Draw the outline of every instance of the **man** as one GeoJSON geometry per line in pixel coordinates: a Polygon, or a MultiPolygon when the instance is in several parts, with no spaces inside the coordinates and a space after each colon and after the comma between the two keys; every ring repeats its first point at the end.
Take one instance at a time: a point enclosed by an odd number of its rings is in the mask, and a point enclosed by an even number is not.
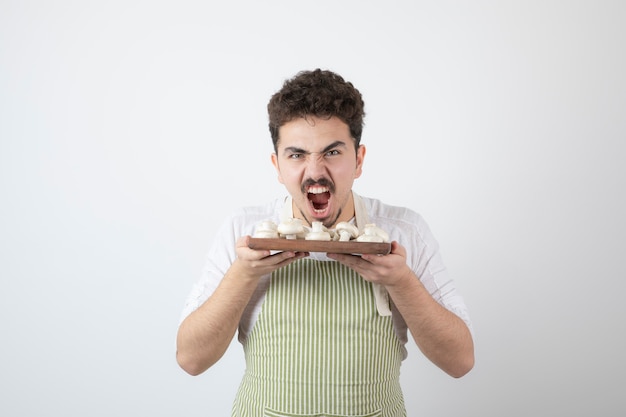
{"type": "Polygon", "coordinates": [[[460,377],[470,371],[474,363],[473,341],[466,307],[442,263],[437,244],[424,220],[410,209],[386,205],[377,200],[359,196],[352,189],[353,183],[361,174],[366,151],[360,140],[363,126],[364,106],[360,92],[336,73],[318,70],[300,72],[273,95],[268,105],[270,131],[274,145],[273,164],[289,195],[264,206],[246,208],[234,213],[221,229],[209,253],[205,271],[189,297],[177,337],[177,361],[183,369],[193,375],[201,374],[223,356],[236,331],[245,351],[246,371],[233,406],[233,416],[406,416],[399,379],[400,365],[406,356],[407,329],[425,356],[453,377],[460,377]],[[249,239],[260,222],[270,219],[277,223],[290,218],[299,218],[308,226],[320,221],[329,229],[346,220],[361,228],[372,223],[389,233],[392,251],[387,255],[367,254],[359,255],[288,251],[251,250],[248,246],[249,239]]]}

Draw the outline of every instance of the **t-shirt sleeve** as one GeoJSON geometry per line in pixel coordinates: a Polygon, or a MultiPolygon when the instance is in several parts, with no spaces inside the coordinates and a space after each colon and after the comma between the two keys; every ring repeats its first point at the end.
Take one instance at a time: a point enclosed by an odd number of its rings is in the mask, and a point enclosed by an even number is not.
{"type": "Polygon", "coordinates": [[[461,318],[466,324],[473,334],[472,324],[466,304],[455,283],[444,264],[438,243],[424,219],[419,216],[415,223],[416,227],[416,232],[413,237],[414,241],[412,246],[415,248],[411,262],[411,267],[430,294],[438,303],[461,318]]]}
{"type": "Polygon", "coordinates": [[[211,295],[215,290],[230,267],[236,257],[235,248],[236,242],[241,232],[237,231],[235,216],[230,216],[219,228],[207,253],[200,276],[193,285],[191,291],[187,297],[180,317],[179,324],[190,314],[203,304],[211,295]]]}

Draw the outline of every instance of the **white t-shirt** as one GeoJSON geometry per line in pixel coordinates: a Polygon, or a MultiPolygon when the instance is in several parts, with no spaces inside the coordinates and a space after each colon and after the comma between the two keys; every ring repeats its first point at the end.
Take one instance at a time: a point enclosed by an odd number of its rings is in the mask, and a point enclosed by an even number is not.
{"type": "MultiPolygon", "coordinates": [[[[473,330],[465,302],[448,274],[441,257],[438,244],[425,221],[419,214],[405,207],[387,205],[376,199],[362,197],[354,193],[356,223],[361,230],[366,223],[373,223],[389,233],[390,241],[396,241],[407,250],[407,263],[436,301],[459,317],[473,330]]],[[[236,257],[235,245],[238,238],[247,235],[253,235],[257,225],[264,220],[272,220],[277,224],[288,217],[292,217],[291,197],[277,199],[265,205],[242,208],[232,214],[221,226],[207,255],[205,266],[186,301],[181,317],[181,321],[206,301],[214,291],[236,257]]],[[[243,343],[254,325],[259,314],[270,279],[270,274],[262,277],[239,323],[238,340],[243,343]]],[[[391,311],[395,332],[404,345],[407,341],[407,326],[400,314],[392,306],[391,311]]],[[[333,261],[323,253],[310,253],[311,257],[318,260],[333,261]]]]}

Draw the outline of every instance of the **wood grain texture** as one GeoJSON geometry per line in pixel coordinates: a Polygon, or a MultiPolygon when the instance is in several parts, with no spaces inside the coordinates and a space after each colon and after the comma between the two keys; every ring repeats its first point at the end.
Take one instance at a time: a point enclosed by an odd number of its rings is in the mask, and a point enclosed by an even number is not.
{"type": "Polygon", "coordinates": [[[322,241],[298,239],[292,240],[288,239],[262,238],[250,238],[248,246],[252,249],[262,249],[282,251],[314,252],[335,253],[360,254],[380,254],[385,255],[391,252],[391,243],[375,243],[350,241],[346,242],[332,241],[322,241]]]}

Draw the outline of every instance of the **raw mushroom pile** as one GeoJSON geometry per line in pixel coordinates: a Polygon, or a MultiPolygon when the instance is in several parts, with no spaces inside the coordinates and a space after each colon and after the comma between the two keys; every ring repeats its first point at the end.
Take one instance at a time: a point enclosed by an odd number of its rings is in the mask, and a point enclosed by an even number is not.
{"type": "Polygon", "coordinates": [[[258,238],[274,238],[315,240],[324,241],[342,241],[346,242],[350,241],[365,242],[389,242],[389,237],[388,233],[379,227],[372,223],[365,225],[361,234],[358,228],[352,224],[347,222],[341,222],[333,229],[328,229],[320,222],[312,222],[311,227],[304,226],[301,219],[291,218],[277,224],[270,220],[265,220],[258,224],[253,237],[258,238]]]}

